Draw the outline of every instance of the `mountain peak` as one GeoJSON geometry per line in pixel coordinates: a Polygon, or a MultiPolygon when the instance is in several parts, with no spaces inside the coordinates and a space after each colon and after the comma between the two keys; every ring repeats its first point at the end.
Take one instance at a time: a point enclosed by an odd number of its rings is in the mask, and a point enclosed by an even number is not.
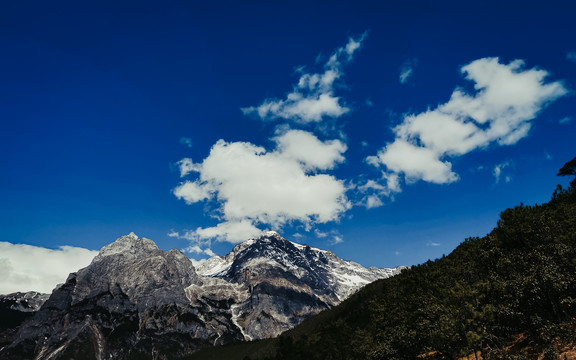
{"type": "Polygon", "coordinates": [[[257,237],[258,239],[266,237],[278,237],[282,238],[282,237],[279,233],[275,231],[269,230],[270,231],[265,231],[263,232],[257,237]]]}
{"type": "Polygon", "coordinates": [[[399,269],[367,269],[358,264],[340,259],[330,252],[290,242],[274,231],[267,231],[254,238],[237,245],[226,257],[216,256],[202,263],[196,271],[191,261],[178,250],[161,251],[153,241],[130,233],[103,247],[92,264],[71,274],[66,283],[57,288],[36,314],[23,325],[17,337],[7,350],[1,349],[0,357],[8,359],[37,358],[63,359],[74,358],[95,352],[91,358],[151,358],[159,354],[166,354],[162,358],[182,357],[206,346],[275,336],[291,328],[307,318],[337,304],[360,287],[374,280],[394,275],[399,269]]]}
{"type": "Polygon", "coordinates": [[[113,242],[101,248],[99,253],[92,262],[93,263],[100,261],[106,257],[117,255],[121,255],[129,259],[133,259],[145,256],[158,255],[162,253],[154,241],[143,237],[139,238],[133,231],[127,235],[120,237],[113,242]]]}

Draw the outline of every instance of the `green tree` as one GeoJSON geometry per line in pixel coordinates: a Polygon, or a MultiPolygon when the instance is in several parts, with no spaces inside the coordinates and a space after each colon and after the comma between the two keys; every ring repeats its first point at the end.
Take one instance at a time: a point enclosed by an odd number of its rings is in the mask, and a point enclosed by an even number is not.
{"type": "Polygon", "coordinates": [[[571,160],[565,164],[563,166],[559,171],[557,175],[558,176],[571,176],[569,175],[575,176],[570,185],[573,187],[576,187],[576,157],[571,160]]]}

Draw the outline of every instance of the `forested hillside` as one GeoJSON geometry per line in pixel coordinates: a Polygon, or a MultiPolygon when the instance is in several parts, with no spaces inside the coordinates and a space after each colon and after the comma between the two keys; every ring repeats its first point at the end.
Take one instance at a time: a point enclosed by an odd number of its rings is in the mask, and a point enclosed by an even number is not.
{"type": "MultiPolygon", "coordinates": [[[[265,358],[282,359],[452,359],[470,355],[486,359],[530,359],[542,356],[546,359],[555,359],[575,342],[576,329],[576,179],[568,189],[557,188],[551,200],[547,204],[530,206],[521,205],[503,212],[495,229],[484,238],[468,238],[448,256],[413,267],[392,278],[374,282],[357,293],[339,306],[315,316],[275,340],[216,350],[247,359],[265,358]]],[[[217,352],[198,353],[197,358],[210,359],[217,352]]],[[[558,175],[574,175],[574,165],[566,171],[558,175]]]]}

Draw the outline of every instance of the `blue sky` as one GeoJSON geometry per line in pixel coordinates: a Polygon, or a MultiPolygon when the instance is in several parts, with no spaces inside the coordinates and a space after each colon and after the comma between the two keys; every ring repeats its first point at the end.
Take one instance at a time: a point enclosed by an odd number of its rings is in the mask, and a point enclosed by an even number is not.
{"type": "Polygon", "coordinates": [[[547,202],[557,183],[566,185],[569,179],[555,177],[557,170],[575,155],[574,135],[576,131],[576,55],[574,5],[565,0],[537,4],[516,1],[463,4],[459,1],[264,2],[124,1],[118,2],[22,1],[0,5],[0,167],[0,240],[4,245],[0,258],[0,274],[16,283],[26,277],[25,254],[37,265],[57,256],[90,258],[97,249],[130,232],[153,239],[162,249],[183,248],[192,259],[229,252],[234,243],[259,230],[274,229],[289,239],[334,251],[338,256],[370,266],[412,265],[447,254],[467,237],[486,235],[495,225],[501,211],[511,206],[547,202]]]}

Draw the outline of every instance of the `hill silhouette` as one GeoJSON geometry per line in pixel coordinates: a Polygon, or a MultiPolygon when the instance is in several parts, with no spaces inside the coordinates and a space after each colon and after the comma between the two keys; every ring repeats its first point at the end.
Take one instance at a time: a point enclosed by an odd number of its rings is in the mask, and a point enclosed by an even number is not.
{"type": "Polygon", "coordinates": [[[307,320],[297,327],[274,339],[205,350],[193,355],[190,359],[335,359],[456,359],[464,357],[480,359],[547,359],[572,358],[570,350],[573,345],[576,331],[576,191],[573,180],[570,187],[563,189],[560,184],[547,204],[529,206],[521,205],[504,211],[493,231],[481,238],[468,238],[447,256],[412,267],[392,278],[377,281],[363,288],[340,305],[307,320]]]}

